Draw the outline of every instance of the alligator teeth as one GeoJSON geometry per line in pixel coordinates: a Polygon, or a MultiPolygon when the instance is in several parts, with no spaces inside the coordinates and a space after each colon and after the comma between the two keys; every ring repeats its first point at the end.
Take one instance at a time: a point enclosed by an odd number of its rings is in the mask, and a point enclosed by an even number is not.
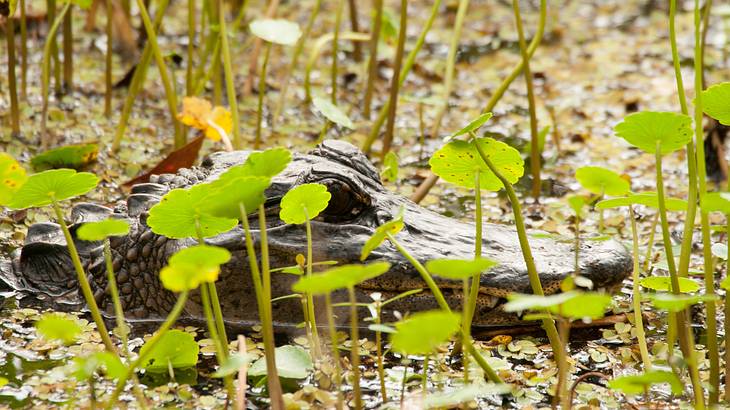
{"type": "Polygon", "coordinates": [[[79,203],[72,208],[71,215],[71,220],[73,224],[77,224],[89,222],[97,222],[106,219],[113,214],[113,210],[107,207],[91,203],[79,203]]]}
{"type": "Polygon", "coordinates": [[[129,216],[133,217],[137,217],[146,212],[153,206],[159,202],[161,198],[160,196],[141,193],[135,193],[130,195],[127,199],[127,212],[129,216]]]}

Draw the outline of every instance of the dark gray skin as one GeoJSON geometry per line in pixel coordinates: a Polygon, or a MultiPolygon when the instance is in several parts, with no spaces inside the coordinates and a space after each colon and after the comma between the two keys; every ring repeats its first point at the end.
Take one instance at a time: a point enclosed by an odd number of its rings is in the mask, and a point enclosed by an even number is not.
{"type": "MultiPolygon", "coordinates": [[[[340,264],[358,263],[362,246],[378,226],[394,218],[400,208],[404,208],[405,227],[396,237],[421,263],[436,258],[473,258],[475,226],[430,211],[383,187],[376,169],[356,147],[342,141],[327,141],[308,154],[296,155],[285,171],[275,178],[267,193],[267,232],[272,267],[292,266],[298,253],[306,254],[305,226],[287,225],[278,219],[278,201],[287,191],[298,184],[314,182],[325,184],[332,195],[329,207],[312,224],[314,261],[334,260],[340,264]]],[[[153,177],[150,183],[135,186],[126,202],[118,205],[114,210],[93,204],[78,204],[72,211],[72,231],[82,223],[114,216],[128,220],[131,225],[130,235],[111,239],[115,272],[125,313],[132,321],[159,320],[165,317],[175,302],[176,296],[162,287],[157,275],[168,258],[177,251],[196,243],[194,239],[173,240],[154,234],[145,224],[147,212],[168,190],[214,179],[231,166],[245,161],[248,151],[212,154],[198,167],[153,177]]],[[[63,237],[57,224],[39,223],[31,226],[24,246],[12,261],[0,259],[0,278],[12,288],[31,295],[45,306],[63,310],[79,310],[84,306],[63,237]]],[[[501,262],[498,266],[482,274],[479,301],[473,323],[478,327],[521,324],[519,317],[500,309],[505,296],[513,292],[532,293],[515,229],[510,226],[486,223],[483,255],[501,262]]],[[[217,284],[223,315],[229,325],[247,326],[257,322],[258,312],[241,227],[206,240],[210,244],[224,247],[233,253],[232,260],[223,267],[217,284]]],[[[619,286],[632,268],[632,259],[624,247],[615,241],[582,242],[580,254],[581,275],[591,280],[595,289],[613,290],[619,286]]],[[[370,302],[370,293],[379,292],[386,298],[411,289],[427,288],[418,273],[393,245],[386,242],[371,254],[367,261],[386,260],[393,264],[389,272],[358,287],[358,301],[370,302]]],[[[574,244],[531,236],[530,243],[545,293],[556,293],[563,279],[574,272],[574,244]]],[[[108,288],[101,244],[76,240],[98,304],[107,315],[114,316],[108,288]]],[[[384,314],[384,321],[394,320],[394,310],[402,313],[438,308],[430,292],[425,291],[392,304],[384,314]]],[[[299,299],[288,298],[273,304],[274,324],[283,328],[302,321],[302,308],[299,299]]],[[[461,282],[436,279],[452,308],[461,306],[461,282]]],[[[275,272],[272,277],[272,296],[276,297],[291,294],[291,286],[297,277],[275,272]]],[[[196,319],[203,317],[199,294],[193,293],[183,316],[196,319]]],[[[249,218],[257,248],[259,243],[258,218],[252,214],[249,218]]],[[[347,319],[344,310],[338,316],[340,323],[347,319]]],[[[335,301],[344,301],[344,294],[336,294],[335,301]]],[[[327,323],[319,308],[320,323],[327,323]]],[[[368,316],[367,309],[361,309],[363,317],[368,316]]]]}

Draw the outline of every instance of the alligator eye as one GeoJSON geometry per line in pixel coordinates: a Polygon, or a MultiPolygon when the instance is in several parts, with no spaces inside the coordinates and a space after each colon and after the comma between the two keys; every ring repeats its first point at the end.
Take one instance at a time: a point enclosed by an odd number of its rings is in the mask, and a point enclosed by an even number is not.
{"type": "Polygon", "coordinates": [[[319,182],[325,185],[332,196],[327,207],[322,213],[323,218],[327,221],[349,219],[355,217],[361,212],[365,202],[361,194],[357,193],[349,184],[341,180],[329,178],[319,182]]]}

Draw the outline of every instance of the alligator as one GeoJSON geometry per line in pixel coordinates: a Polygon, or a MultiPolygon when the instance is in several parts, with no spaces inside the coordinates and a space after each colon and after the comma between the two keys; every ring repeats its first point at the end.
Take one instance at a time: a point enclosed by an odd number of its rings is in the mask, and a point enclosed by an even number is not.
{"type": "MultiPolygon", "coordinates": [[[[394,218],[404,208],[404,228],[396,237],[421,262],[436,258],[473,258],[475,225],[434,213],[385,188],[375,167],[361,151],[347,142],[328,139],[306,154],[295,154],[287,168],[273,180],[266,192],[266,220],[271,265],[275,267],[295,265],[296,254],[306,253],[305,226],[284,224],[278,216],[280,198],[290,189],[300,184],[315,182],[324,184],[332,195],[329,205],[312,223],[314,260],[358,264],[362,246],[378,226],[394,218]]],[[[250,151],[215,152],[205,158],[199,166],[181,169],[177,173],[152,176],[149,182],[133,186],[127,198],[111,208],[82,202],[72,208],[70,220],[72,233],[82,223],[113,217],[124,218],[132,225],[128,236],[111,238],[113,264],[124,310],[131,322],[158,321],[166,316],[176,300],[176,295],[162,287],[157,275],[168,258],[178,250],[197,244],[195,239],[170,239],[153,233],[145,223],[149,210],[169,190],[212,180],[232,166],[244,162],[250,151]]],[[[0,282],[46,307],[58,310],[81,310],[85,307],[60,227],[54,223],[43,222],[30,225],[24,245],[9,258],[0,258],[0,282]]],[[[513,292],[532,293],[515,228],[509,225],[484,223],[484,255],[500,263],[481,275],[479,295],[474,321],[476,327],[510,326],[522,323],[519,316],[502,310],[505,297],[513,292]]],[[[243,230],[240,226],[207,240],[208,244],[224,247],[232,252],[232,260],[222,267],[217,286],[224,318],[230,326],[252,326],[258,319],[256,300],[246,257],[243,230]]],[[[580,275],[591,280],[595,289],[616,290],[632,269],[632,258],[623,245],[613,240],[581,242],[579,256],[580,275]]],[[[387,260],[393,265],[386,274],[357,286],[357,299],[369,303],[374,292],[385,298],[413,289],[426,288],[417,270],[387,241],[369,256],[368,261],[387,260]]],[[[544,291],[549,294],[559,292],[561,281],[575,272],[574,243],[532,233],[530,242],[544,291]]],[[[88,242],[75,239],[97,302],[106,315],[113,317],[113,309],[100,242],[88,242]]],[[[382,320],[390,321],[407,312],[438,308],[436,301],[427,290],[389,304],[382,320]]],[[[281,327],[293,326],[302,320],[302,307],[299,298],[283,298],[273,303],[274,325],[281,327]]],[[[459,308],[462,301],[461,282],[436,278],[451,307],[459,308]]],[[[272,281],[273,298],[291,294],[291,286],[298,278],[292,274],[274,273],[272,281]]],[[[203,315],[199,294],[192,293],[183,317],[201,319],[203,315]]],[[[259,227],[257,214],[249,215],[251,228],[259,227]]],[[[348,314],[343,310],[336,314],[343,324],[348,314]]],[[[334,301],[345,301],[346,294],[334,294],[334,301]]],[[[253,236],[258,248],[259,232],[253,231],[253,236]]],[[[366,309],[361,309],[363,317],[370,316],[366,309]]]]}

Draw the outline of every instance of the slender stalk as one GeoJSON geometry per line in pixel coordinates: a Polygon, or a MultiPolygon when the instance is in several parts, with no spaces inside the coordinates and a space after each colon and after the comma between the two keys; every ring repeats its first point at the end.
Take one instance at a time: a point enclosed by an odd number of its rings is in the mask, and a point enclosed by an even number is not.
{"type": "Polygon", "coordinates": [[[146,349],[140,352],[136,360],[128,366],[123,377],[118,380],[114,391],[106,406],[106,410],[114,408],[119,396],[124,389],[128,380],[133,376],[135,371],[147,358],[157,344],[176,321],[179,316],[183,311],[188,298],[188,291],[182,291],[179,295],[176,303],[164,322],[153,336],[145,343],[146,349]]]}
{"type": "MultiPolygon", "coordinates": [[[[424,266],[407,251],[395,238],[391,233],[387,233],[387,238],[396,248],[417,270],[436,300],[437,303],[441,309],[447,312],[452,312],[448,304],[440,289],[424,266]]],[[[476,349],[472,343],[467,343],[464,347],[472,357],[483,370],[490,381],[497,383],[502,383],[501,379],[476,349]]],[[[464,338],[459,330],[459,337],[464,338]]]]}
{"type": "MultiPolygon", "coordinates": [[[[312,345],[315,358],[321,357],[322,353],[321,354],[320,340],[318,330],[316,323],[316,318],[314,304],[314,299],[311,293],[307,293],[306,298],[306,303],[308,311],[309,321],[308,325],[312,334],[313,347],[312,345]]],[[[306,275],[311,277],[312,273],[313,253],[311,224],[305,208],[304,212],[305,214],[306,233],[307,241],[306,275]]]]}
{"type": "Polygon", "coordinates": [[[350,309],[351,345],[351,362],[353,374],[352,377],[353,381],[354,407],[357,410],[361,410],[363,407],[362,397],[360,383],[360,375],[359,330],[357,304],[354,288],[353,286],[348,286],[348,292],[350,309]]]}
{"type": "MultiPolygon", "coordinates": [[[[519,75],[522,71],[524,66],[524,60],[520,60],[520,62],[514,67],[512,71],[502,82],[494,92],[482,112],[491,112],[502,97],[511,84],[519,75]]],[[[541,0],[539,21],[537,30],[527,49],[528,55],[531,58],[539,45],[543,36],[546,21],[547,11],[547,0],[541,0]]],[[[412,195],[411,200],[418,203],[425,197],[438,180],[438,176],[430,172],[428,177],[423,181],[412,195]]]]}
{"type": "MultiPolygon", "coordinates": [[[[387,391],[385,383],[385,373],[383,357],[382,344],[382,332],[376,330],[375,337],[378,372],[380,385],[381,398],[383,403],[388,402],[388,398],[387,391]]],[[[382,306],[381,302],[376,302],[376,312],[375,321],[376,325],[380,325],[382,320],[381,314],[382,312],[382,306]]]]}
{"type": "Polygon", "coordinates": [[[342,15],[345,3],[345,0],[338,0],[336,12],[335,16],[333,45],[332,46],[331,80],[331,100],[332,104],[337,105],[337,91],[338,69],[339,38],[342,15]]]}
{"type": "MultiPolygon", "coordinates": [[[[144,0],[137,0],[138,8],[146,31],[148,44],[151,46],[152,54],[158,67],[161,81],[165,90],[169,111],[173,122],[175,138],[174,137],[175,148],[179,148],[185,145],[186,138],[183,132],[182,124],[177,119],[177,96],[175,88],[164,60],[164,57],[159,49],[157,37],[155,30],[143,1],[144,0]]],[[[161,4],[166,6],[167,0],[160,0],[161,4]]]]}
{"type": "MultiPolygon", "coordinates": [[[[556,397],[561,404],[561,409],[570,409],[572,405],[572,396],[567,392],[568,384],[568,380],[567,380],[570,368],[570,363],[566,360],[561,360],[557,363],[559,368],[558,383],[556,390],[556,397]]],[[[564,357],[568,357],[568,349],[570,325],[567,319],[562,318],[557,322],[559,323],[561,343],[564,349],[561,355],[564,357]]]]}
{"type": "Polygon", "coordinates": [[[116,321],[122,343],[122,351],[128,354],[128,333],[126,329],[127,327],[115,277],[110,243],[108,238],[104,240],[104,247],[103,251],[104,255],[107,273],[107,281],[110,289],[109,291],[112,298],[116,321]]]}
{"type": "Polygon", "coordinates": [[[337,393],[337,402],[336,406],[337,410],[342,410],[344,401],[343,394],[341,387],[342,383],[342,371],[340,363],[340,358],[338,348],[338,343],[334,318],[334,314],[331,301],[331,296],[328,292],[325,296],[325,302],[328,321],[328,328],[330,336],[331,349],[332,359],[334,363],[335,372],[333,380],[334,388],[337,393]]]}
{"type": "MultiPolygon", "coordinates": [[[[724,388],[724,401],[726,402],[730,401],[730,385],[727,381],[730,376],[730,348],[727,346],[730,341],[730,299],[728,296],[728,292],[726,291],[724,299],[724,320],[725,350],[724,354],[725,364],[725,370],[724,374],[726,382],[724,388]]],[[[726,259],[726,278],[730,273],[730,215],[726,215],[726,227],[727,249],[728,249],[726,259]]]]}
{"type": "MultiPolygon", "coordinates": [[[[644,262],[643,269],[644,271],[648,272],[651,266],[653,250],[655,239],[656,228],[659,220],[659,213],[657,212],[654,216],[651,226],[650,231],[649,238],[647,242],[647,249],[644,262]]],[[[680,271],[681,273],[681,266],[680,271]]]]}
{"type": "Polygon", "coordinates": [[[116,351],[100,312],[82,265],[80,259],[74,240],[65,222],[63,213],[57,201],[54,198],[52,205],[58,223],[62,230],[71,259],[73,265],[77,274],[77,279],[83,295],[101,338],[107,351],[116,355],[116,351]]]}
{"type": "Polygon", "coordinates": [[[408,0],[401,0],[400,19],[400,25],[396,52],[393,71],[393,75],[391,81],[386,132],[383,141],[383,146],[381,150],[381,160],[383,160],[391,147],[394,135],[395,119],[397,108],[399,89],[399,80],[402,61],[407,33],[407,14],[408,0]]]}
{"type": "Polygon", "coordinates": [[[196,13],[195,0],[187,0],[187,8],[188,20],[187,18],[188,30],[187,60],[186,69],[186,96],[193,96],[193,65],[194,47],[196,36],[196,13]]]}
{"type": "Polygon", "coordinates": [[[27,35],[27,27],[26,4],[25,0],[19,0],[18,6],[20,9],[20,32],[21,40],[20,46],[21,68],[20,78],[21,88],[21,98],[25,101],[27,101],[27,82],[28,60],[27,35]]]}
{"type": "Polygon", "coordinates": [[[530,119],[531,143],[530,164],[533,181],[532,186],[532,195],[535,200],[539,200],[541,188],[541,181],[540,177],[541,165],[541,161],[538,143],[538,131],[533,82],[529,61],[531,56],[528,53],[520,13],[518,0],[512,0],[513,10],[516,22],[516,26],[523,63],[523,72],[525,79],[530,119]]]}
{"type": "Polygon", "coordinates": [[[107,39],[105,57],[105,95],[104,114],[107,119],[111,118],[112,112],[112,91],[113,86],[112,81],[112,71],[113,43],[112,39],[113,33],[113,0],[105,0],[107,20],[106,25],[106,35],[107,39]]]}
{"type": "MultiPolygon", "coordinates": [[[[325,44],[334,41],[334,33],[328,33],[319,37],[318,37],[311,49],[305,68],[304,79],[305,101],[309,102],[312,98],[311,87],[311,72],[325,44]]],[[[361,33],[343,32],[339,34],[339,40],[366,41],[369,39],[368,35],[361,33]]]]}
{"type": "Polygon", "coordinates": [[[450,46],[446,61],[446,65],[444,77],[444,85],[441,97],[443,102],[435,116],[431,136],[438,137],[441,124],[443,118],[448,109],[448,104],[449,98],[453,89],[454,78],[457,53],[464,21],[469,4],[469,0],[459,0],[457,11],[452,34],[450,46]]]}
{"type": "MultiPolygon", "coordinates": [[[[354,32],[359,32],[358,12],[357,7],[357,0],[348,0],[350,16],[351,30],[354,32]]],[[[357,62],[362,62],[362,52],[361,45],[357,42],[353,42],[353,59],[357,62]]]]}
{"type": "Polygon", "coordinates": [[[72,4],[69,0],[63,7],[51,26],[47,34],[43,52],[41,84],[42,106],[41,125],[42,145],[47,146],[51,144],[47,134],[47,121],[50,74],[50,60],[52,51],[55,44],[55,37],[66,13],[70,10],[72,4]]]}
{"type": "MultiPolygon", "coordinates": [[[[399,82],[399,88],[402,87],[408,74],[415,63],[418,54],[423,46],[426,37],[432,26],[439,11],[442,0],[434,0],[430,13],[416,42],[413,49],[409,53],[400,73],[399,82]]],[[[389,109],[389,102],[386,102],[380,110],[377,118],[374,122],[369,135],[362,148],[363,152],[369,153],[372,145],[377,138],[384,123],[389,109]]]]}
{"type": "MultiPolygon", "coordinates": [[[[512,208],[519,241],[532,289],[534,294],[542,296],[544,293],[540,280],[527,236],[524,220],[522,214],[520,202],[510,182],[497,170],[479,144],[474,144],[478,152],[488,167],[502,183],[509,198],[512,208]]],[[[547,335],[557,362],[565,359],[562,355],[563,350],[554,320],[549,317],[543,320],[543,327],[547,335]]]]}
{"type": "Polygon", "coordinates": [[[271,47],[271,43],[267,42],[265,46],[265,51],[259,77],[258,96],[257,116],[256,131],[254,146],[255,149],[260,149],[261,141],[263,110],[263,102],[266,89],[266,77],[267,67],[270,55],[271,47]]]}
{"type": "Polygon", "coordinates": [[[377,57],[380,34],[382,22],[383,6],[383,0],[373,0],[373,6],[371,27],[371,36],[369,42],[369,55],[367,71],[368,72],[365,91],[363,112],[364,118],[370,118],[372,101],[375,79],[377,75],[377,57]]]}
{"type": "Polygon", "coordinates": [[[73,26],[72,11],[70,10],[64,15],[63,26],[63,39],[62,43],[63,49],[63,86],[64,92],[72,92],[73,88],[73,26]]]}
{"type": "MultiPolygon", "coordinates": [[[[203,306],[204,314],[210,335],[214,342],[216,347],[216,356],[219,366],[225,364],[228,354],[228,345],[227,341],[219,331],[217,321],[210,306],[216,306],[216,303],[212,300],[209,285],[215,286],[215,283],[203,283],[200,287],[201,302],[203,306]]],[[[224,377],[224,382],[228,395],[227,400],[230,401],[234,399],[236,395],[231,374],[224,377]]]]}
{"type": "Polygon", "coordinates": [[[225,76],[226,86],[226,91],[232,116],[233,128],[233,144],[234,148],[239,149],[243,148],[240,132],[240,123],[238,105],[235,87],[235,78],[233,73],[232,62],[227,32],[223,0],[218,0],[219,18],[221,45],[221,54],[225,76]]]}
{"type": "Polygon", "coordinates": [[[6,16],[6,31],[5,36],[7,41],[8,59],[8,85],[10,97],[11,121],[12,132],[15,136],[20,134],[20,129],[18,99],[17,91],[16,74],[15,37],[14,16],[6,16]]]}
{"type": "Polygon", "coordinates": [[[280,81],[280,87],[279,100],[272,116],[272,130],[274,127],[274,123],[279,117],[285,105],[288,91],[289,82],[294,71],[298,66],[299,59],[304,48],[304,44],[308,41],[311,30],[321,7],[322,0],[315,0],[315,4],[313,6],[308,19],[301,36],[297,42],[292,57],[292,59],[285,73],[280,81]]]}
{"type": "MultiPolygon", "coordinates": [[[[62,91],[61,72],[61,67],[56,35],[58,30],[51,35],[50,29],[46,36],[46,40],[51,42],[50,48],[51,56],[53,60],[54,78],[54,87],[56,95],[60,95],[62,91]]],[[[56,0],[47,0],[47,20],[49,27],[57,20],[57,5],[56,0]]]]}
{"type": "MultiPolygon", "coordinates": [[[[697,146],[697,164],[700,205],[703,201],[707,192],[704,141],[702,96],[703,84],[703,70],[701,14],[699,0],[695,0],[694,19],[695,51],[694,49],[695,89],[695,108],[694,112],[695,130],[695,138],[697,146]]],[[[706,314],[707,344],[710,372],[709,382],[711,386],[708,399],[708,405],[712,406],[718,403],[719,399],[720,372],[719,355],[719,344],[717,332],[717,307],[715,302],[705,303],[706,314]]],[[[702,240],[703,244],[705,292],[710,298],[715,295],[715,287],[711,237],[708,213],[700,208],[702,240]]]]}
{"type": "Polygon", "coordinates": [[[644,366],[644,370],[648,372],[652,370],[652,364],[647,345],[643,320],[641,304],[640,274],[639,259],[639,243],[638,232],[635,215],[633,211],[633,207],[629,205],[629,216],[631,223],[633,248],[633,263],[632,284],[633,288],[632,293],[632,301],[634,313],[634,325],[636,329],[637,339],[642,360],[644,366]]]}

